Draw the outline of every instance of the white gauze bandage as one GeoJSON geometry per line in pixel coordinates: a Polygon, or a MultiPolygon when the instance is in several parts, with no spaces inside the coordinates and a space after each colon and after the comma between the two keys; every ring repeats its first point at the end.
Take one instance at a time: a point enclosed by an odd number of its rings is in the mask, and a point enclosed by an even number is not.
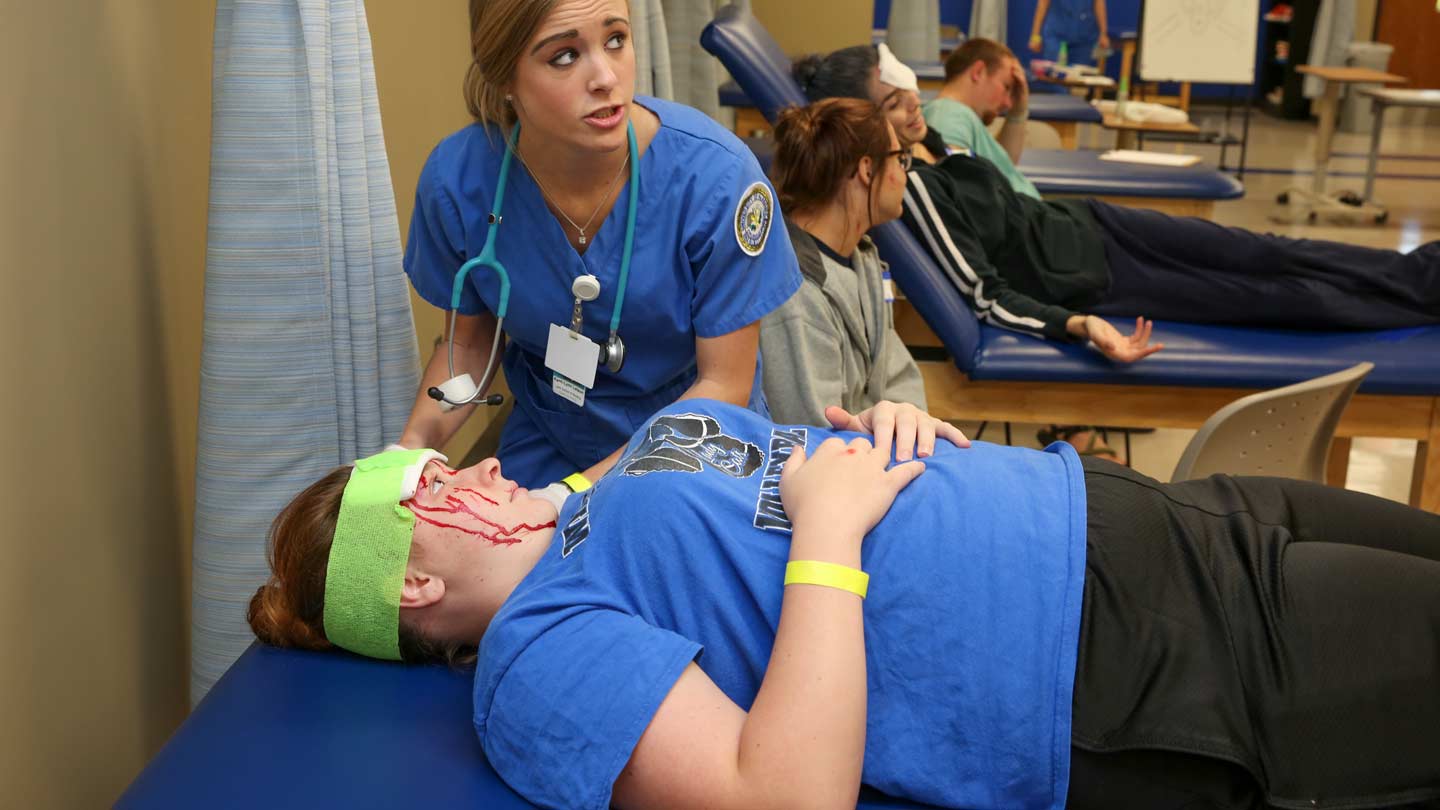
{"type": "Polygon", "coordinates": [[[879,57],[879,81],[897,88],[919,93],[917,77],[914,71],[898,59],[884,42],[876,45],[879,57]]]}

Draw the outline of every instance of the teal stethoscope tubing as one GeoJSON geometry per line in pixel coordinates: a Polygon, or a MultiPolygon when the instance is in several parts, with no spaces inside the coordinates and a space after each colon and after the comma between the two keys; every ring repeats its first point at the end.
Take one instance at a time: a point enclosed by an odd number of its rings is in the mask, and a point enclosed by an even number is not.
{"type": "MultiPolygon", "coordinates": [[[[476,401],[487,388],[493,375],[503,324],[507,311],[511,285],[508,272],[495,256],[495,245],[499,228],[502,222],[502,206],[512,159],[520,131],[518,121],[512,129],[500,169],[492,210],[488,218],[489,229],[480,254],[464,263],[457,271],[452,288],[451,311],[458,313],[465,279],[473,268],[480,267],[494,271],[500,280],[499,304],[496,310],[497,324],[485,372],[479,385],[470,398],[455,404],[462,405],[476,401]]],[[[632,122],[627,122],[630,184],[626,225],[618,287],[610,321],[610,336],[613,341],[617,337],[633,250],[634,234],[639,192],[639,167],[638,146],[632,122]]],[[[456,318],[452,315],[449,326],[447,363],[450,378],[454,377],[453,341],[456,318]]]]}

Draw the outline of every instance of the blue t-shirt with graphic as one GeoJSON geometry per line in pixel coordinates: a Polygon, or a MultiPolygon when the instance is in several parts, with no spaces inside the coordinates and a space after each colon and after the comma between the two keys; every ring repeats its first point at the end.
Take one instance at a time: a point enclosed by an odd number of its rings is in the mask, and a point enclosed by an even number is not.
{"type": "MultiPolygon", "coordinates": [[[[813,448],[838,431],[775,425],[751,411],[693,398],[663,409],[632,438],[625,456],[594,488],[565,502],[551,547],[498,612],[481,644],[474,694],[475,725],[491,765],[515,790],[541,806],[607,808],[612,786],[664,697],[692,660],[741,708],[750,708],[765,673],[779,620],[791,528],[779,495],[779,474],[795,445],[813,448]]],[[[1086,499],[1079,459],[1067,444],[1042,452],[979,443],[962,451],[942,441],[923,474],[909,486],[862,544],[862,566],[871,576],[864,612],[868,700],[863,782],[887,793],[932,804],[981,808],[1063,808],[1068,784],[1071,706],[1084,572],[1086,499]]]]}

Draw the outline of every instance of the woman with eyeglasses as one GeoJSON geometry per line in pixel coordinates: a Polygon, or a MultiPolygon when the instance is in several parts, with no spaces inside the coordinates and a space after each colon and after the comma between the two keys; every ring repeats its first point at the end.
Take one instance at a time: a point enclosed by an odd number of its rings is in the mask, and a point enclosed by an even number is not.
{"type": "Polygon", "coordinates": [[[866,100],[838,98],[784,111],[775,130],[776,148],[771,173],[803,279],[800,291],[762,320],[760,343],[764,362],[763,386],[772,414],[777,421],[825,426],[825,407],[837,404],[849,411],[859,412],[885,399],[926,407],[920,372],[895,331],[892,311],[893,289],[873,243],[864,234],[872,227],[899,217],[911,156],[882,111],[866,100]]]}

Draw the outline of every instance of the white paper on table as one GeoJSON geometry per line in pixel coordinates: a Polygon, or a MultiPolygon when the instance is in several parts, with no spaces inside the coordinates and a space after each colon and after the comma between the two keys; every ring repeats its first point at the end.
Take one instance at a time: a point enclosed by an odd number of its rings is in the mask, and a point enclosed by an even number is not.
{"type": "Polygon", "coordinates": [[[1099,159],[1114,162],[1125,162],[1150,165],[1171,166],[1183,167],[1197,164],[1201,158],[1194,155],[1161,153],[1122,149],[1116,149],[1101,154],[1099,159]]]}

